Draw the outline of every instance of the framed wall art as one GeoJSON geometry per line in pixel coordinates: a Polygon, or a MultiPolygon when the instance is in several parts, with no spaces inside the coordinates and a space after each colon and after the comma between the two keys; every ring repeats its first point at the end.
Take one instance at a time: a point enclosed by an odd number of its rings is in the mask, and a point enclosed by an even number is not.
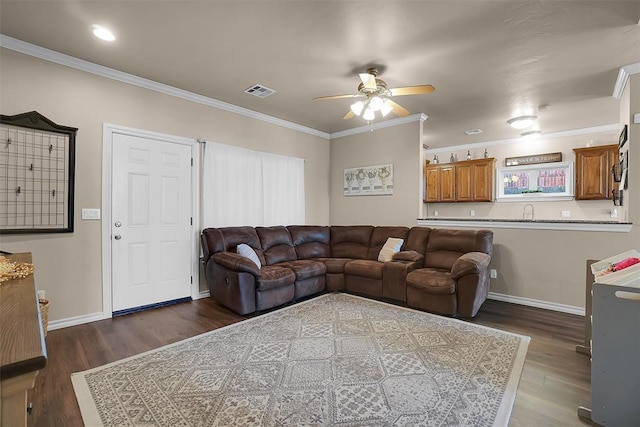
{"type": "Polygon", "coordinates": [[[77,128],[58,125],[37,112],[33,111],[12,116],[0,115],[0,122],[0,208],[0,234],[47,233],[73,232],[75,148],[75,139],[77,128]]]}
{"type": "Polygon", "coordinates": [[[389,195],[393,194],[393,164],[387,164],[385,165],[378,165],[344,169],[343,184],[344,196],[382,195],[389,195]]]}

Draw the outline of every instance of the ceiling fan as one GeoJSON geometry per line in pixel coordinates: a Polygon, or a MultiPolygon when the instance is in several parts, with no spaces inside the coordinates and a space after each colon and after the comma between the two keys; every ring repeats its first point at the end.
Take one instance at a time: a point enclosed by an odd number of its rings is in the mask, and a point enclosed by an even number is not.
{"type": "Polygon", "coordinates": [[[370,68],[364,73],[359,74],[361,82],[358,86],[357,93],[353,94],[325,96],[313,98],[315,100],[324,100],[345,98],[360,97],[367,99],[356,102],[350,106],[350,111],[342,118],[346,120],[362,114],[363,119],[370,121],[376,118],[376,112],[380,112],[383,117],[387,116],[392,111],[397,117],[403,117],[410,114],[410,112],[389,98],[395,96],[426,94],[434,92],[435,88],[431,85],[427,85],[409,86],[389,89],[385,81],[377,78],[379,72],[377,68],[370,68]]]}

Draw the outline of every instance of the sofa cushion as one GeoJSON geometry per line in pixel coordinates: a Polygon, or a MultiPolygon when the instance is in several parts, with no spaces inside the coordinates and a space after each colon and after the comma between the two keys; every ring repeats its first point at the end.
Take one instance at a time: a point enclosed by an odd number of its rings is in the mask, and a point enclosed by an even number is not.
{"type": "Polygon", "coordinates": [[[490,255],[492,250],[492,244],[493,232],[488,230],[463,230],[435,229],[431,231],[427,244],[424,263],[424,267],[450,271],[457,259],[462,255],[469,252],[482,252],[490,255]]]}
{"type": "Polygon", "coordinates": [[[456,289],[456,283],[449,272],[442,271],[426,268],[422,268],[410,272],[407,276],[407,286],[410,287],[416,288],[424,292],[432,294],[454,294],[456,289]]]}
{"type": "Polygon", "coordinates": [[[256,290],[260,291],[264,291],[291,285],[295,282],[295,273],[290,269],[277,266],[263,266],[256,281],[256,290]]]}
{"type": "Polygon", "coordinates": [[[261,262],[256,253],[251,247],[245,244],[239,244],[237,247],[237,253],[243,257],[248,259],[254,263],[259,270],[261,267],[261,262]]]}
{"type": "Polygon", "coordinates": [[[381,280],[383,275],[383,269],[384,263],[373,260],[352,260],[345,265],[345,274],[350,275],[368,278],[381,280]]]}
{"type": "Polygon", "coordinates": [[[256,227],[256,232],[260,240],[267,266],[282,262],[295,260],[297,259],[296,255],[289,232],[284,226],[275,226],[273,227],[256,227]]]}
{"type": "Polygon", "coordinates": [[[237,245],[244,243],[251,247],[255,251],[263,265],[265,264],[264,256],[257,233],[253,227],[244,226],[240,227],[227,227],[219,228],[219,230],[222,235],[224,242],[224,250],[235,253],[237,249],[237,245]]]}
{"type": "Polygon", "coordinates": [[[403,250],[406,251],[415,251],[419,253],[424,255],[426,249],[430,234],[432,230],[431,228],[419,226],[411,228],[405,241],[405,244],[403,250]]]}
{"type": "Polygon", "coordinates": [[[345,265],[354,259],[348,258],[318,258],[317,261],[321,261],[325,264],[327,269],[327,273],[332,274],[340,274],[344,273],[345,265]]]}
{"type": "Polygon", "coordinates": [[[331,257],[340,258],[367,259],[369,245],[374,226],[331,226],[331,257]]]}
{"type": "Polygon", "coordinates": [[[404,241],[403,239],[389,237],[384,245],[380,251],[377,260],[380,262],[388,262],[392,260],[394,255],[398,253],[403,245],[404,241]]]}
{"type": "Polygon", "coordinates": [[[327,268],[324,263],[318,261],[308,260],[297,260],[277,264],[280,266],[285,267],[291,269],[295,273],[296,281],[304,280],[310,278],[324,275],[327,271],[327,268]]]}
{"type": "Polygon", "coordinates": [[[384,245],[389,237],[402,239],[404,241],[408,234],[409,228],[400,226],[396,227],[388,226],[379,226],[374,228],[369,245],[366,259],[374,260],[378,260],[379,254],[384,245]]]}
{"type": "Polygon", "coordinates": [[[330,228],[326,226],[288,226],[287,228],[291,236],[292,241],[298,259],[306,259],[330,256],[330,228]]]}

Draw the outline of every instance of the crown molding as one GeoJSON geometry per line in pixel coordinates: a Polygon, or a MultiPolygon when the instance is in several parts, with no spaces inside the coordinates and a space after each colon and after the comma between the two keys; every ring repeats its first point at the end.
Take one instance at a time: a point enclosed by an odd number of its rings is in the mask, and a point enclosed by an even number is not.
{"type": "Polygon", "coordinates": [[[392,119],[379,122],[375,122],[370,124],[337,132],[331,133],[330,138],[331,140],[347,136],[370,132],[376,130],[418,121],[422,123],[427,120],[428,116],[423,113],[419,113],[408,116],[392,119]]]}
{"type": "Polygon", "coordinates": [[[615,84],[612,96],[616,99],[620,100],[630,76],[634,74],[640,73],[640,62],[638,63],[631,64],[621,67],[619,70],[618,76],[615,84]]]}
{"type": "MultiPolygon", "coordinates": [[[[522,139],[521,137],[498,140],[486,141],[468,144],[443,147],[428,149],[424,152],[432,154],[436,154],[444,152],[450,152],[453,148],[457,151],[462,150],[470,150],[470,149],[491,147],[514,144],[522,144],[522,139]]],[[[591,134],[614,131],[619,132],[622,127],[619,123],[583,128],[547,133],[542,133],[539,138],[551,139],[565,137],[591,134]]]]}
{"type": "Polygon", "coordinates": [[[0,34],[0,46],[17,52],[65,66],[103,77],[168,95],[251,118],[325,139],[330,139],[330,134],[311,128],[238,106],[154,81],[80,59],[0,34]]]}

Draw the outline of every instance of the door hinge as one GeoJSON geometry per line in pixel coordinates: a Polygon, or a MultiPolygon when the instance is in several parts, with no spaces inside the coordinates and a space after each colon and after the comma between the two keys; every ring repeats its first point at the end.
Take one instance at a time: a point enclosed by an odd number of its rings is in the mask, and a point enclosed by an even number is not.
{"type": "Polygon", "coordinates": [[[192,157],[191,159],[191,164],[192,168],[194,164],[194,160],[192,157]]]}
{"type": "Polygon", "coordinates": [[[191,217],[190,220],[190,225],[193,225],[193,217],[191,217]]]}
{"type": "Polygon", "coordinates": [[[190,279],[190,283],[193,284],[193,276],[191,276],[190,279]]]}

